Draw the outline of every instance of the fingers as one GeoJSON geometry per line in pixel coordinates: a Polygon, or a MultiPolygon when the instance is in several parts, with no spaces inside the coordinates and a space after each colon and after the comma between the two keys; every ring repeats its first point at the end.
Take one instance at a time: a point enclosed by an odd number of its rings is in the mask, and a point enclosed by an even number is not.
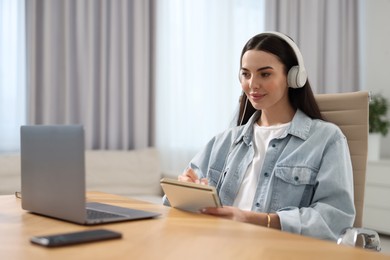
{"type": "Polygon", "coordinates": [[[200,213],[221,217],[227,219],[243,222],[248,222],[248,214],[252,213],[251,212],[247,211],[244,211],[234,207],[224,206],[225,207],[218,208],[210,207],[201,209],[200,213]]]}
{"type": "Polygon", "coordinates": [[[193,169],[189,168],[188,169],[182,173],[182,174],[178,176],[178,180],[180,181],[187,182],[199,183],[199,180],[197,175],[193,169]]]}
{"type": "Polygon", "coordinates": [[[211,215],[223,217],[227,217],[232,215],[232,212],[230,208],[228,207],[216,208],[218,207],[208,207],[201,209],[201,213],[211,215]]]}
{"type": "Polygon", "coordinates": [[[200,180],[200,184],[207,185],[208,185],[208,179],[207,178],[203,178],[201,179],[200,180]]]}
{"type": "Polygon", "coordinates": [[[179,181],[188,182],[199,183],[204,185],[208,185],[208,180],[207,178],[203,178],[199,179],[197,175],[193,169],[189,168],[177,177],[179,181]]]}

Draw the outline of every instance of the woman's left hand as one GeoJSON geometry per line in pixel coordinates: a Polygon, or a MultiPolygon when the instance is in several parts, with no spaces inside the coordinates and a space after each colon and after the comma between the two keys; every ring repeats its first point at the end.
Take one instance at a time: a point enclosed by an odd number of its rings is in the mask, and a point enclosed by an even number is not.
{"type": "Polygon", "coordinates": [[[263,226],[269,227],[280,230],[281,226],[279,216],[275,213],[265,213],[249,211],[242,210],[238,208],[229,206],[224,206],[220,208],[211,207],[202,209],[201,212],[202,213],[210,215],[217,216],[224,218],[241,222],[250,223],[263,226]]]}
{"type": "Polygon", "coordinates": [[[216,216],[222,217],[224,218],[242,222],[248,222],[246,214],[247,212],[235,207],[226,206],[219,208],[215,207],[203,208],[200,213],[216,216]]]}

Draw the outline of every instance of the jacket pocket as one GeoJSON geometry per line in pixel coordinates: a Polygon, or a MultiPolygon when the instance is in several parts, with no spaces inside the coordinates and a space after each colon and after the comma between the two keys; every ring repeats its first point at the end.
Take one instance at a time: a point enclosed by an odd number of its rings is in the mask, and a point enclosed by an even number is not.
{"type": "Polygon", "coordinates": [[[275,180],[273,189],[273,193],[271,203],[271,209],[275,211],[282,208],[287,207],[306,207],[310,205],[314,192],[317,174],[317,172],[312,169],[305,167],[288,167],[285,166],[281,167],[276,167],[274,172],[275,176],[275,180]]]}
{"type": "Polygon", "coordinates": [[[298,186],[301,185],[314,185],[316,177],[316,172],[315,172],[309,168],[303,167],[277,167],[275,170],[275,176],[280,179],[289,184],[298,186]]]}

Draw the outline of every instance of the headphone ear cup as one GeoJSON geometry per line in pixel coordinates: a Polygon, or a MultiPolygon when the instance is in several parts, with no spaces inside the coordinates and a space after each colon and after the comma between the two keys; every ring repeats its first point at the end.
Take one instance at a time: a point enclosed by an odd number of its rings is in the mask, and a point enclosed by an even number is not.
{"type": "Polygon", "coordinates": [[[305,70],[300,70],[300,68],[297,64],[297,66],[293,66],[289,71],[287,76],[288,86],[292,88],[300,88],[304,86],[307,80],[307,76],[305,70]]]}
{"type": "Polygon", "coordinates": [[[297,88],[301,87],[297,84],[297,79],[299,71],[299,66],[293,66],[289,71],[287,76],[288,86],[292,88],[297,88]]]}

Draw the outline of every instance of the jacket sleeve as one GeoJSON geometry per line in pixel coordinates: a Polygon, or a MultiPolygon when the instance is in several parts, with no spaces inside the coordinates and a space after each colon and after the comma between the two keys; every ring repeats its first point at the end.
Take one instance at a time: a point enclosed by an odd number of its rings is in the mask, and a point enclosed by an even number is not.
{"type": "Polygon", "coordinates": [[[348,145],[345,137],[333,143],[324,154],[320,168],[317,176],[316,189],[310,206],[301,208],[295,207],[286,207],[281,209],[276,212],[280,219],[282,230],[323,239],[336,240],[344,228],[353,226],[355,215],[353,188],[353,173],[348,145]]]}

